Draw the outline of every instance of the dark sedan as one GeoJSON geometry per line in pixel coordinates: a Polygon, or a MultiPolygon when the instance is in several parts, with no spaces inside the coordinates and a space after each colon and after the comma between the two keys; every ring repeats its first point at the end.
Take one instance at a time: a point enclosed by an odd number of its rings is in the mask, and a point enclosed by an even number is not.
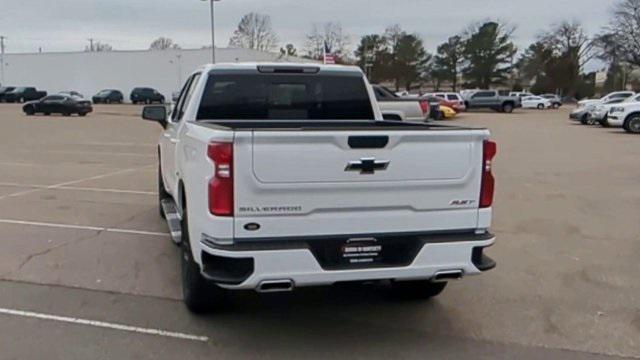
{"type": "Polygon", "coordinates": [[[28,115],[33,115],[38,113],[42,113],[48,115],[55,113],[69,116],[72,114],[77,114],[80,116],[84,116],[93,111],[91,102],[78,97],[63,95],[50,95],[39,100],[28,102],[23,107],[23,111],[28,115]]]}
{"type": "Polygon", "coordinates": [[[0,87],[0,102],[5,102],[4,98],[4,94],[11,92],[16,88],[14,87],[0,87]]]}
{"type": "Polygon", "coordinates": [[[124,99],[124,94],[119,90],[107,89],[101,91],[92,97],[93,104],[105,103],[103,104],[119,103],[123,103],[124,99]]]}

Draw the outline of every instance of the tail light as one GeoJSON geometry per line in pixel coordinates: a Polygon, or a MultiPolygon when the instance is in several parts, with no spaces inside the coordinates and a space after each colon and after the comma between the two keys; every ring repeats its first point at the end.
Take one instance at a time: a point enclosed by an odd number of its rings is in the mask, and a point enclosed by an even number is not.
{"type": "Polygon", "coordinates": [[[424,114],[428,114],[430,111],[430,105],[428,101],[427,100],[424,100],[420,101],[420,106],[423,113],[424,114]]]}
{"type": "Polygon", "coordinates": [[[233,216],[234,210],[233,168],[233,143],[219,143],[215,142],[209,144],[207,152],[208,157],[215,163],[215,172],[213,177],[208,184],[209,190],[208,194],[209,210],[212,215],[219,216],[233,216]]]}
{"type": "Polygon", "coordinates": [[[493,203],[495,182],[492,172],[492,163],[493,159],[497,153],[497,146],[495,142],[487,140],[485,140],[483,147],[483,161],[482,176],[480,200],[480,208],[486,208],[491,207],[493,203]]]}

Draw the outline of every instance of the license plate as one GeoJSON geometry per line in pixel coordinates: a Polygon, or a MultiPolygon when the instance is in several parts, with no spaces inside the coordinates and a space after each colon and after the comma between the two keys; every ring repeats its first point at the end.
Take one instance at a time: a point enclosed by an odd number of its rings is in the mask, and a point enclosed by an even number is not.
{"type": "Polygon", "coordinates": [[[343,262],[353,264],[359,264],[374,263],[380,260],[383,248],[381,244],[376,243],[375,239],[365,241],[349,241],[340,248],[340,256],[343,262]]]}

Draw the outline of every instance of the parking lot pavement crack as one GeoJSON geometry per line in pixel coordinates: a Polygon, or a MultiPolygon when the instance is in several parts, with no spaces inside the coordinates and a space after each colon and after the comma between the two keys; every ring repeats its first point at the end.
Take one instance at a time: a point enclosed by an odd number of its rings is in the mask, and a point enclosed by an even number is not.
{"type": "Polygon", "coordinates": [[[97,230],[93,235],[81,237],[72,241],[61,243],[47,249],[33,253],[27,256],[15,269],[1,275],[2,278],[16,273],[23,269],[26,265],[35,259],[48,254],[55,250],[62,248],[70,244],[77,245],[83,242],[96,238],[106,231],[104,229],[100,230],[97,230]]]}

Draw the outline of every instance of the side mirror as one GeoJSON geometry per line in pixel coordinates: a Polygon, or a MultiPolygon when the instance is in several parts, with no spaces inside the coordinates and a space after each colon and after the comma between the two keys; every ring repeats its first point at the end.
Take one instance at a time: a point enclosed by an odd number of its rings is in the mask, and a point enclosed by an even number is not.
{"type": "Polygon", "coordinates": [[[162,105],[152,105],[150,106],[146,106],[143,108],[142,119],[146,120],[158,122],[164,129],[167,124],[167,117],[168,119],[166,107],[162,105]]]}

